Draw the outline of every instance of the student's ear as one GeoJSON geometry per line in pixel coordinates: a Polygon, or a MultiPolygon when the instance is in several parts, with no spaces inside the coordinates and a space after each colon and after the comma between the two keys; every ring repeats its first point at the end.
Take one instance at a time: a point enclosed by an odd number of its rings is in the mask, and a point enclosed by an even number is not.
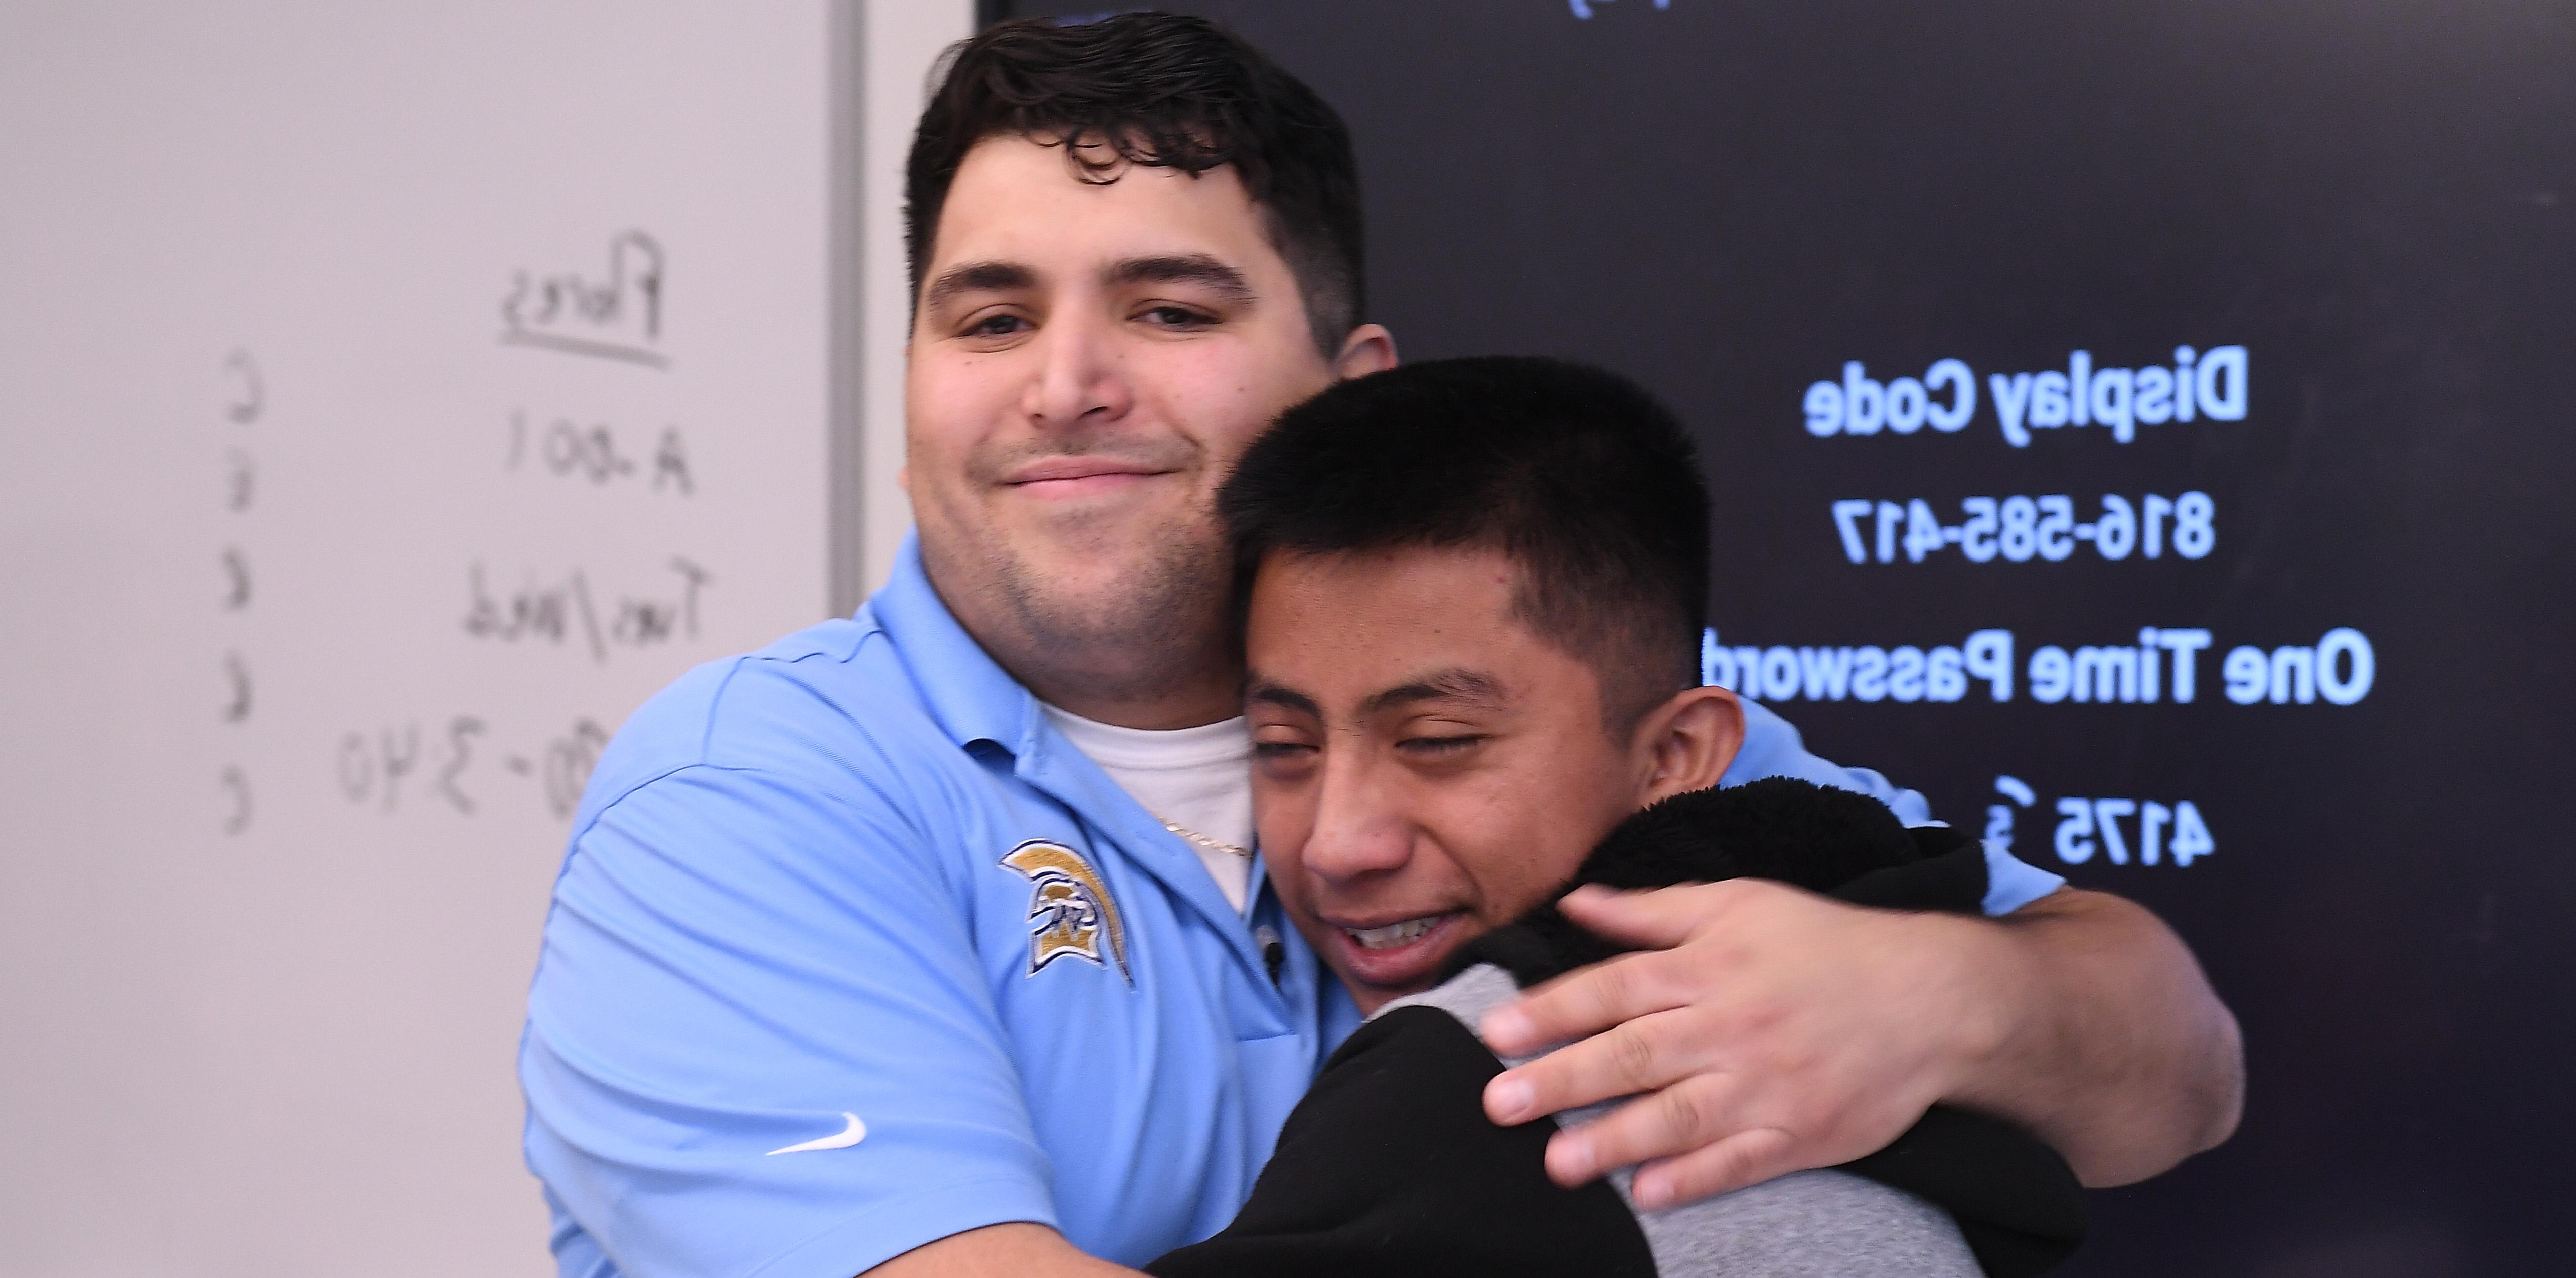
{"type": "Polygon", "coordinates": [[[1637,743],[1641,774],[1640,807],[1679,794],[1716,786],[1737,755],[1745,733],[1743,714],[1735,694],[1722,687],[1704,686],[1682,691],[1649,713],[1639,725],[1637,743]]]}
{"type": "Polygon", "coordinates": [[[1335,376],[1341,380],[1348,380],[1391,369],[1397,365],[1397,354],[1392,334],[1382,325],[1370,323],[1355,327],[1346,338],[1334,362],[1335,376]]]}

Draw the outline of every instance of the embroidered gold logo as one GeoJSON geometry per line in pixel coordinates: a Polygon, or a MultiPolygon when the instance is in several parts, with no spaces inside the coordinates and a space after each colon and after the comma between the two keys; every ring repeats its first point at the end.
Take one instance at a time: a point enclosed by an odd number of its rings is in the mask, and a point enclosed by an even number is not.
{"type": "Polygon", "coordinates": [[[1034,887],[1028,917],[1031,935],[1028,974],[1033,975],[1057,959],[1073,956],[1106,968],[1113,962],[1122,977],[1133,981],[1127,963],[1123,919],[1103,880],[1080,854],[1060,844],[1040,839],[1021,843],[1001,859],[1001,864],[1028,878],[1034,887]]]}

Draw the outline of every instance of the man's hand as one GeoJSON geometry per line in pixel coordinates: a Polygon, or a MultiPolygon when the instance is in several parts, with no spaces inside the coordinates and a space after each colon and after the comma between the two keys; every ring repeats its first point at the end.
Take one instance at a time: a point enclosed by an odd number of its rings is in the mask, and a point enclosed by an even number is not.
{"type": "Polygon", "coordinates": [[[1714,1195],[1800,1169],[1836,1165],[1885,1146],[1940,1100],[2017,1121],[2057,1147],[2088,1185],[2125,1183],[2156,1173],[2232,1132],[2241,1099],[2242,1065],[2235,1025],[2180,942],[2145,910],[2105,894],[2062,890],[2004,920],[1859,908],[1769,881],[1739,880],[1631,893],[1585,887],[1562,902],[1569,919],[1644,950],[1547,982],[1485,1020],[1483,1034],[1507,1056],[1584,1039],[1494,1080],[1484,1094],[1489,1117],[1506,1124],[1618,1097],[1639,1096],[1597,1122],[1556,1135],[1547,1153],[1550,1175],[1568,1186],[1641,1161],[1631,1192],[1650,1209],[1714,1195]]]}
{"type": "Polygon", "coordinates": [[[1485,1091],[1488,1114],[1504,1124],[1620,1096],[1653,1093],[1551,1140],[1549,1174],[1564,1185],[1579,1184],[1616,1167],[1662,1157],[1637,1175],[1631,1193],[1649,1209],[1720,1193],[1801,1169],[1849,1161],[1889,1143],[1956,1084],[1952,1071],[1976,1052],[1957,1043],[1995,1033],[1959,1023],[1979,1013],[1935,959],[1952,948],[1937,932],[1956,918],[1864,910],[1770,881],[1734,880],[1635,893],[1583,888],[1561,903],[1568,917],[1607,936],[1646,949],[1558,978],[1489,1017],[1482,1028],[1496,1050],[1515,1055],[1584,1035],[1597,1035],[1495,1079],[1485,1091]]]}

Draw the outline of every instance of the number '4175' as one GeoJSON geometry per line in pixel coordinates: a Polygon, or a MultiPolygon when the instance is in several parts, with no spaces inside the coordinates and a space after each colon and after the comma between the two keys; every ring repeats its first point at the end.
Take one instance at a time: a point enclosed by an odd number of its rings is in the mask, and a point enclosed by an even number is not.
{"type": "Polygon", "coordinates": [[[2136,819],[2136,862],[2149,866],[2161,864],[2168,855],[2175,866],[2189,866],[2195,859],[2214,853],[2214,841],[2195,803],[2187,800],[2172,805],[2121,798],[2066,798],[2056,801],[2061,819],[2056,829],[2054,844],[2057,855],[2066,864],[2082,864],[2091,860],[2098,849],[2114,866],[2131,864],[2133,848],[2122,827],[2123,820],[2136,819]]]}

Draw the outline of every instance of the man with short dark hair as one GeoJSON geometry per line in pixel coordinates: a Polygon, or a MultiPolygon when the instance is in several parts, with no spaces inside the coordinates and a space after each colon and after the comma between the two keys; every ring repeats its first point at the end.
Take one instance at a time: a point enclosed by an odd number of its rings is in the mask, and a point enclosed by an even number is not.
{"type": "MultiPolygon", "coordinates": [[[[1005,23],[964,45],[925,112],[908,172],[915,310],[906,370],[907,485],[917,522],[887,585],[857,614],[688,674],[633,715],[594,772],[554,895],[521,1054],[529,1163],[547,1186],[563,1272],[846,1277],[894,1260],[893,1272],[1077,1272],[1144,1259],[1218,1229],[1243,1201],[1289,1110],[1358,1013],[1290,929],[1254,848],[1229,561],[1213,495],[1243,449],[1291,403],[1394,362],[1392,338],[1365,317],[1355,167],[1341,121],[1301,83],[1203,21],[1138,13],[1079,27],[1005,23]]],[[[2216,1138],[2234,1120],[2234,1027],[2174,938],[2142,912],[2018,866],[2009,924],[1902,925],[1818,902],[1691,888],[1598,908],[1588,923],[1702,936],[1617,969],[1652,980],[1565,985],[1521,1007],[1524,1033],[1570,1038],[1633,1021],[1501,1079],[1487,1103],[1507,1122],[1643,1090],[1658,1094],[1553,1145],[1551,1171],[1572,1183],[1651,1157],[1636,1192],[1691,1197],[1878,1147],[1940,1098],[1979,1086],[2102,1178],[2144,1176],[2216,1138]]],[[[1920,798],[1807,755],[1785,723],[1754,714],[1737,779],[1786,771],[1871,791],[1925,816],[1920,798]]]]}
{"type": "Polygon", "coordinates": [[[1573,1272],[1750,1278],[2032,1274],[2065,1257],[2083,1228],[2075,1178],[2046,1146],[1993,1120],[1937,1107],[1887,1151],[1656,1213],[1639,1212],[1626,1183],[1555,1188],[1542,1167],[1546,1132],[1495,1127],[1480,1114],[1479,1093],[1502,1066],[1473,1027],[1520,988],[1605,957],[1616,949],[1574,927],[1549,904],[1576,882],[1636,887],[1741,877],[1794,884],[1874,907],[1975,912],[1989,882],[1976,842],[1943,826],[1910,833],[1875,800],[1779,777],[1719,791],[1744,735],[1735,694],[1698,684],[1693,664],[1707,593],[1709,502],[1687,434],[1662,406],[1614,374],[1548,359],[1479,358],[1417,364],[1342,383],[1294,409],[1249,449],[1219,498],[1246,579],[1246,695],[1262,847],[1285,912],[1372,1019],[1337,1052],[1289,1120],[1249,1203],[1224,1232],[1148,1265],[1155,1275],[1407,1274],[1442,1265],[1493,1277],[1573,1272]]]}

